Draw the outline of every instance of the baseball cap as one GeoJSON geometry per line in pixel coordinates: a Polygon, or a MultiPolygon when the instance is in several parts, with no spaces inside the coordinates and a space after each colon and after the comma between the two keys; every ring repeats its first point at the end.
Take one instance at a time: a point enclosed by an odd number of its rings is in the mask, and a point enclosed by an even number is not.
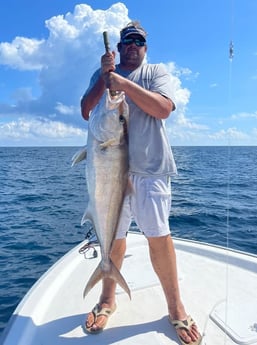
{"type": "Polygon", "coordinates": [[[126,27],[121,30],[120,35],[120,39],[123,40],[125,38],[129,37],[131,35],[137,35],[141,36],[144,40],[145,42],[147,34],[145,30],[141,27],[137,25],[129,24],[126,27]]]}

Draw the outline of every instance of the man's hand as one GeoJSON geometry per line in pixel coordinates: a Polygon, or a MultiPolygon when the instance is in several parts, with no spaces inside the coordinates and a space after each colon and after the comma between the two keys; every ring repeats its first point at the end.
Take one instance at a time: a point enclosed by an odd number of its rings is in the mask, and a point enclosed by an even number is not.
{"type": "Polygon", "coordinates": [[[101,58],[101,69],[102,75],[104,75],[109,72],[111,72],[115,70],[115,53],[114,51],[112,52],[108,52],[104,54],[101,58]]]}
{"type": "Polygon", "coordinates": [[[109,73],[105,73],[102,77],[104,80],[106,88],[107,88],[113,91],[124,91],[124,87],[123,83],[126,81],[125,78],[114,72],[107,72],[109,73]]]}

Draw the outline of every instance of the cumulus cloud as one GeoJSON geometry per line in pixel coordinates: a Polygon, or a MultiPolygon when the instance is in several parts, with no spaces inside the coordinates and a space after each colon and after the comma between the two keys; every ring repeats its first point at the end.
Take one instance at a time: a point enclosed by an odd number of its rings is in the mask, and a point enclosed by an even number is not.
{"type": "Polygon", "coordinates": [[[13,140],[13,144],[21,142],[37,142],[38,138],[40,138],[41,146],[50,139],[54,139],[57,144],[60,139],[63,144],[63,139],[67,141],[71,138],[75,137],[81,140],[85,140],[86,134],[85,130],[83,130],[74,126],[68,125],[64,123],[43,118],[42,119],[38,118],[19,118],[16,120],[10,121],[6,123],[0,123],[0,145],[4,142],[12,142],[9,140],[13,140]]]}
{"type": "Polygon", "coordinates": [[[35,135],[35,127],[30,120],[25,127],[26,121],[15,120],[16,116],[29,116],[35,118],[35,124],[43,118],[47,121],[42,128],[50,127],[49,131],[44,133],[50,136],[55,135],[60,138],[60,133],[70,126],[72,132],[73,126],[84,128],[85,124],[81,117],[80,110],[80,99],[88,85],[90,77],[95,69],[99,66],[99,59],[104,51],[102,32],[106,30],[109,32],[111,46],[115,47],[119,37],[119,29],[129,22],[128,11],[125,5],[121,3],[116,3],[106,10],[94,10],[86,4],[79,4],[75,6],[73,13],[69,13],[58,15],[46,20],[45,25],[49,32],[48,37],[41,39],[22,37],[17,37],[11,42],[0,42],[0,64],[21,72],[36,71],[38,75],[38,97],[32,97],[33,91],[25,85],[14,91],[8,96],[14,100],[14,104],[0,104],[0,122],[4,123],[10,116],[14,119],[8,124],[8,136],[17,137],[19,132],[25,139],[30,130],[32,135],[35,135]],[[61,132],[60,123],[64,124],[61,132]],[[56,131],[52,130],[56,125],[56,131]]]}
{"type": "MultiPolygon", "coordinates": [[[[13,100],[12,104],[0,104],[0,132],[1,138],[0,145],[4,142],[2,138],[18,141],[31,140],[35,143],[37,139],[43,138],[46,145],[56,139],[58,143],[65,145],[69,141],[77,144],[79,139],[83,145],[85,141],[86,125],[80,114],[80,99],[88,85],[91,75],[100,64],[99,60],[104,51],[102,32],[109,31],[110,45],[114,50],[119,39],[119,30],[130,21],[127,7],[122,3],[116,3],[105,10],[93,10],[88,4],[79,4],[74,7],[74,11],[57,15],[45,21],[45,25],[48,31],[48,36],[40,39],[18,36],[10,42],[0,42],[0,64],[15,70],[20,73],[32,72],[36,74],[37,86],[36,96],[33,88],[27,85],[20,86],[18,90],[13,90],[9,98],[13,100]]],[[[176,105],[176,110],[168,120],[167,125],[171,143],[175,140],[176,144],[185,143],[192,144],[208,135],[210,129],[194,120],[187,115],[187,110],[191,94],[190,90],[182,86],[182,80],[196,81],[199,75],[186,67],[180,67],[171,61],[165,64],[172,78],[174,98],[176,105]]],[[[212,141],[218,140],[219,134],[213,135],[212,141]]]]}
{"type": "MultiPolygon", "coordinates": [[[[128,10],[123,3],[116,3],[106,10],[93,10],[89,5],[83,4],[76,5],[73,12],[57,15],[45,21],[45,25],[49,32],[48,37],[38,40],[34,38],[17,37],[10,43],[6,42],[0,43],[0,64],[10,67],[19,71],[38,71],[39,94],[37,98],[32,96],[32,90],[26,86],[20,88],[14,91],[12,95],[15,103],[11,105],[0,104],[0,119],[12,115],[13,121],[1,125],[1,131],[2,135],[16,139],[21,138],[34,138],[38,136],[60,138],[71,134],[81,136],[81,132],[77,133],[74,128],[82,128],[85,124],[81,118],[79,105],[80,99],[88,85],[92,73],[99,65],[99,59],[104,50],[102,32],[109,31],[110,45],[114,49],[119,39],[119,29],[129,23],[128,10]],[[33,119],[26,120],[27,113],[33,119]],[[23,119],[14,120],[22,114],[23,119]]],[[[190,97],[190,91],[182,87],[179,77],[183,75],[189,77],[192,73],[188,68],[180,69],[171,61],[167,66],[172,78],[177,108],[176,116],[174,121],[178,124],[195,126],[184,117],[185,109],[190,97]]]]}
{"type": "Polygon", "coordinates": [[[232,145],[236,145],[239,143],[237,142],[244,143],[244,145],[247,145],[251,146],[253,145],[257,145],[257,128],[253,128],[252,130],[248,132],[240,130],[235,127],[231,127],[227,129],[222,129],[219,131],[209,134],[208,137],[211,142],[216,142],[220,144],[218,145],[226,145],[230,144],[232,145]]]}
{"type": "Polygon", "coordinates": [[[6,42],[0,43],[0,63],[19,70],[40,70],[43,66],[43,61],[41,53],[44,49],[45,40],[41,40],[31,39],[23,37],[17,37],[10,43],[6,42]]]}
{"type": "MultiPolygon", "coordinates": [[[[0,64],[5,65],[14,69],[26,71],[37,70],[40,92],[39,98],[30,103],[26,100],[26,110],[37,115],[42,116],[42,111],[46,117],[59,109],[58,105],[61,104],[68,107],[79,105],[80,98],[89,83],[89,79],[92,73],[99,65],[99,58],[102,54],[104,50],[102,35],[103,31],[108,30],[110,34],[110,41],[113,48],[118,40],[119,32],[119,28],[125,25],[129,21],[127,8],[121,3],[113,4],[108,10],[94,10],[89,6],[85,4],[76,5],[73,13],[68,13],[64,15],[58,15],[46,20],[45,25],[49,32],[49,37],[39,40],[22,37],[17,37],[10,43],[6,42],[0,43],[0,64]]],[[[24,103],[17,104],[17,112],[20,106],[23,112],[24,103]]],[[[58,111],[56,115],[58,118],[58,111]]]]}
{"type": "Polygon", "coordinates": [[[189,101],[190,97],[190,92],[187,88],[183,88],[181,80],[179,78],[180,73],[174,62],[170,62],[166,64],[165,63],[166,68],[170,74],[171,76],[173,88],[174,99],[176,106],[176,112],[178,116],[180,116],[184,115],[186,107],[189,101]]]}
{"type": "Polygon", "coordinates": [[[194,129],[176,126],[169,129],[170,140],[172,144],[184,146],[191,146],[198,145],[213,146],[221,146],[234,145],[238,146],[238,142],[241,145],[246,145],[250,146],[257,145],[257,128],[253,128],[250,132],[246,132],[233,127],[225,129],[221,129],[217,131],[212,131],[208,128],[201,128],[198,130],[194,129]]]}

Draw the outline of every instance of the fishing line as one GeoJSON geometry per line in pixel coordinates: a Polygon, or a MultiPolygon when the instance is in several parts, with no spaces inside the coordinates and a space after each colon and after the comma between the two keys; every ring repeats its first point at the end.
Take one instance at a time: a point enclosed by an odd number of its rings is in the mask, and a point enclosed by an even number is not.
{"type": "MultiPolygon", "coordinates": [[[[207,332],[207,328],[209,320],[212,319],[223,331],[225,336],[223,344],[226,345],[230,338],[228,332],[228,322],[229,300],[229,257],[230,253],[229,249],[230,243],[230,207],[231,199],[230,201],[231,181],[231,142],[230,133],[231,132],[227,131],[227,170],[226,193],[226,242],[225,249],[226,247],[225,260],[225,298],[219,301],[214,305],[204,326],[203,332],[204,330],[203,336],[207,332]],[[216,321],[215,312],[216,308],[222,307],[223,302],[225,307],[224,321],[224,325],[223,325],[216,321]]],[[[230,17],[230,35],[228,43],[228,71],[227,100],[227,108],[229,112],[231,112],[232,86],[232,64],[234,56],[233,28],[234,24],[234,0],[230,0],[230,9],[229,13],[230,17]]],[[[203,344],[207,344],[204,341],[203,344]]]]}
{"type": "MultiPolygon", "coordinates": [[[[229,298],[229,257],[230,235],[230,208],[231,202],[230,197],[231,185],[230,187],[231,177],[231,142],[230,133],[228,132],[227,157],[227,188],[226,197],[227,201],[226,222],[226,249],[227,247],[226,256],[226,281],[225,304],[225,325],[228,326],[228,320],[229,298]]],[[[234,0],[230,0],[230,34],[229,51],[228,82],[228,110],[230,114],[231,112],[232,86],[232,72],[234,53],[234,44],[233,40],[234,22],[234,0]]],[[[224,331],[225,331],[226,336],[224,344],[226,344],[228,339],[228,335],[225,327],[224,331]]]]}

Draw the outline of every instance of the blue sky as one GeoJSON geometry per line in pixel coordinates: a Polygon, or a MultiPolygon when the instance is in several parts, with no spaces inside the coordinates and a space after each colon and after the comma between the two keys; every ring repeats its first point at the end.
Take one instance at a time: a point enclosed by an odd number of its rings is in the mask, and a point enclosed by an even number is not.
{"type": "Polygon", "coordinates": [[[257,145],[257,15],[257,0],[160,0],[156,3],[148,0],[118,2],[106,0],[91,0],[84,3],[72,0],[7,0],[0,3],[0,146],[33,146],[72,145],[81,146],[85,144],[87,133],[87,123],[81,119],[79,104],[81,96],[87,87],[91,74],[99,65],[100,58],[104,51],[102,36],[104,30],[108,30],[112,48],[115,49],[120,29],[132,19],[138,19],[148,32],[148,47],[147,62],[152,63],[164,63],[171,75],[177,106],[177,110],[167,119],[167,128],[171,145],[257,145]],[[234,58],[229,60],[229,44],[232,39],[234,47],[234,58]]]}

